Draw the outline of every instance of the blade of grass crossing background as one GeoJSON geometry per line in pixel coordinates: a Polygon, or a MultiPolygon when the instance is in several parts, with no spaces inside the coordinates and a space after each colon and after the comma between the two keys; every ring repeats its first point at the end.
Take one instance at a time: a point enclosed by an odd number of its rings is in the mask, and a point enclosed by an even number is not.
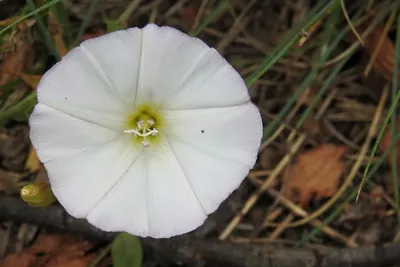
{"type": "Polygon", "coordinates": [[[36,9],[14,21],[14,22],[10,24],[1,30],[0,31],[0,35],[1,35],[5,32],[10,29],[15,25],[28,18],[52,6],[61,1],[62,0],[53,0],[36,9]]]}
{"type": "MultiPolygon", "coordinates": [[[[286,53],[299,38],[301,29],[310,27],[312,25],[324,16],[328,11],[333,12],[340,4],[338,0],[331,1],[327,4],[323,1],[319,1],[319,5],[315,6],[308,16],[300,23],[296,27],[292,29],[284,40],[284,41],[278,44],[277,48],[271,51],[271,55],[266,57],[259,68],[255,71],[246,79],[246,83],[249,87],[257,80],[274,64],[286,53]]],[[[313,68],[311,72],[304,80],[297,90],[288,100],[274,120],[268,124],[268,126],[264,129],[263,140],[268,137],[289,111],[298,97],[307,86],[317,76],[317,69],[313,68]]],[[[318,63],[323,63],[324,57],[319,57],[318,63]]]]}
{"type": "Polygon", "coordinates": [[[79,44],[85,31],[88,26],[91,19],[100,1],[98,0],[93,0],[85,17],[80,27],[74,43],[73,42],[73,46],[75,46],[79,44]]]}
{"type": "Polygon", "coordinates": [[[230,2],[230,0],[222,0],[216,8],[208,15],[206,17],[202,23],[192,32],[188,33],[193,36],[198,36],[217,16],[225,11],[228,6],[228,5],[230,2]]]}
{"type": "MultiPolygon", "coordinates": [[[[35,18],[39,28],[42,34],[47,48],[51,54],[55,57],[58,62],[61,58],[57,51],[56,47],[46,27],[38,13],[37,11],[36,13],[32,14],[35,18]]],[[[33,11],[38,10],[32,0],[27,0],[28,5],[32,12],[33,11]]]]}
{"type": "MultiPolygon", "coordinates": [[[[395,110],[398,102],[400,98],[400,92],[398,92],[396,96],[392,101],[392,103],[387,115],[384,120],[383,124],[377,136],[377,139],[374,145],[372,150],[367,164],[365,169],[363,178],[360,184],[357,195],[356,200],[357,202],[360,193],[364,184],[366,180],[366,176],[368,172],[371,165],[372,160],[377,150],[379,144],[383,136],[385,130],[393,113],[395,110]]],[[[398,12],[399,3],[397,1],[393,10],[392,8],[392,15],[393,13],[394,12],[398,12]]],[[[397,50],[399,40],[397,38],[396,43],[396,48],[397,50]]],[[[398,75],[396,73],[394,76],[398,75]]]]}
{"type": "MultiPolygon", "coordinates": [[[[396,36],[395,48],[394,67],[393,71],[392,92],[392,102],[397,104],[396,100],[400,96],[400,92],[398,89],[398,80],[399,66],[400,44],[400,13],[398,9],[396,36]]],[[[393,185],[394,199],[397,206],[397,214],[398,222],[400,225],[400,205],[399,186],[397,164],[398,160],[397,157],[397,152],[395,148],[391,153],[392,161],[392,171],[393,185]]],[[[391,115],[392,133],[392,142],[394,141],[397,134],[397,108],[395,108],[391,115]]]]}
{"type": "Polygon", "coordinates": [[[271,55],[266,57],[260,67],[255,71],[248,77],[246,79],[246,83],[248,87],[252,86],[254,82],[258,80],[273,64],[281,58],[298,39],[300,36],[301,29],[308,28],[319,20],[329,12],[327,11],[331,12],[337,8],[340,4],[339,0],[332,0],[327,3],[326,1],[319,1],[317,5],[310,11],[304,20],[298,24],[294,26],[286,36],[284,40],[272,51],[271,50],[271,55]],[[320,10],[317,12],[315,11],[320,10]]]}

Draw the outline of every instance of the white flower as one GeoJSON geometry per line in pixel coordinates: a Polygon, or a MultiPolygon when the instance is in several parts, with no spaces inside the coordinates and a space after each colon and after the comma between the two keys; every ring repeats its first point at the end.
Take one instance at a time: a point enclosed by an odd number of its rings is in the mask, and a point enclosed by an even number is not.
{"type": "Polygon", "coordinates": [[[190,37],[172,28],[149,25],[142,29],[134,28],[108,34],[98,38],[86,41],[73,50],[43,76],[37,90],[38,102],[30,119],[31,139],[40,159],[46,167],[54,194],[69,214],[78,218],[86,218],[91,224],[105,231],[123,231],[139,236],[168,237],[185,233],[195,229],[238,187],[255,163],[262,133],[262,123],[258,109],[251,103],[246,86],[238,73],[214,50],[198,39],[190,37]]]}

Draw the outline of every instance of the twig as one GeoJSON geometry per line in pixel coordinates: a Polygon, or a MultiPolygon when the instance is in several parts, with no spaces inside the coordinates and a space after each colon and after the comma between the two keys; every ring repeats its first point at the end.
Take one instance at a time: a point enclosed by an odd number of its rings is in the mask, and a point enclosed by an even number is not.
{"type": "MultiPolygon", "coordinates": [[[[156,239],[146,238],[141,240],[144,248],[149,249],[165,262],[179,262],[197,264],[201,262],[209,263],[214,266],[270,267],[274,266],[287,267],[311,267],[315,266],[322,267],[362,267],[367,266],[384,267],[396,264],[400,261],[400,244],[396,243],[356,248],[311,248],[289,249],[270,244],[237,244],[212,240],[197,240],[194,233],[168,239],[156,239]]],[[[111,241],[115,234],[103,232],[90,225],[84,220],[79,220],[69,216],[58,204],[46,209],[41,209],[28,206],[21,199],[13,197],[0,196],[0,221],[11,220],[18,223],[24,222],[51,229],[85,236],[96,240],[111,241]]]]}

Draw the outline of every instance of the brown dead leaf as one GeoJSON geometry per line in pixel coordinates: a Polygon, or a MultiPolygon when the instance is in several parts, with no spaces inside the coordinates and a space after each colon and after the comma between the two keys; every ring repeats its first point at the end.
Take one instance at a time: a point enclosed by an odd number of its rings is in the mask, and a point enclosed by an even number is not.
{"type": "Polygon", "coordinates": [[[294,201],[297,201],[302,206],[307,206],[313,195],[318,199],[332,196],[336,191],[339,184],[339,180],[343,172],[345,167],[344,163],[340,159],[346,150],[346,146],[339,146],[331,144],[322,144],[309,151],[304,152],[298,156],[297,161],[288,171],[283,183],[283,192],[285,196],[294,201]]]}
{"type": "MultiPolygon", "coordinates": [[[[385,152],[390,146],[392,142],[392,134],[391,127],[388,127],[386,130],[384,135],[380,142],[379,147],[380,152],[385,152]]],[[[400,170],[400,142],[397,142],[395,147],[396,151],[397,162],[395,163],[392,162],[392,155],[390,152],[387,156],[387,159],[390,170],[391,170],[394,164],[396,164],[397,170],[400,170]]],[[[386,182],[387,188],[390,194],[393,190],[393,182],[392,171],[390,171],[388,176],[386,177],[388,178],[386,182]]],[[[400,129],[400,118],[397,122],[397,131],[399,131],[400,129]]],[[[400,181],[399,176],[398,179],[400,181]]]]}
{"type": "MultiPolygon", "coordinates": [[[[394,60],[395,50],[394,46],[392,42],[388,36],[384,36],[383,42],[379,50],[375,60],[373,63],[373,69],[387,81],[392,82],[393,75],[394,69],[394,60]]],[[[372,32],[365,40],[365,47],[367,51],[370,56],[373,54],[377,47],[382,36],[382,32],[384,31],[384,25],[380,26],[377,26],[372,32]]],[[[400,80],[400,75],[398,75],[398,76],[400,80]]]]}
{"type": "Polygon", "coordinates": [[[12,73],[22,73],[24,70],[24,68],[31,66],[33,62],[33,53],[31,53],[32,47],[32,42],[29,25],[21,23],[15,31],[5,37],[6,45],[4,47],[12,47],[11,51],[7,51],[8,55],[4,56],[5,52],[3,47],[0,48],[0,54],[3,54],[4,59],[0,66],[0,86],[8,82],[16,76],[12,73]]]}
{"type": "Polygon", "coordinates": [[[40,236],[36,242],[32,247],[26,249],[19,253],[8,256],[4,260],[0,265],[0,267],[75,267],[86,267],[97,256],[94,254],[86,254],[93,246],[90,242],[82,241],[66,235],[45,235],[40,236]]]}

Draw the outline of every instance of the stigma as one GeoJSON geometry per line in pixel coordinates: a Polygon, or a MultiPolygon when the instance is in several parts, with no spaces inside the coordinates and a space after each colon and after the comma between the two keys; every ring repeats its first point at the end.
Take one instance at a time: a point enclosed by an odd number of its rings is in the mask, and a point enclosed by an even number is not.
{"type": "Polygon", "coordinates": [[[136,138],[140,138],[141,139],[141,143],[143,147],[149,147],[150,145],[149,136],[156,136],[160,133],[158,131],[154,126],[155,122],[151,119],[145,121],[143,120],[138,120],[136,124],[137,127],[134,129],[130,129],[124,130],[124,133],[131,134],[136,138]]]}

